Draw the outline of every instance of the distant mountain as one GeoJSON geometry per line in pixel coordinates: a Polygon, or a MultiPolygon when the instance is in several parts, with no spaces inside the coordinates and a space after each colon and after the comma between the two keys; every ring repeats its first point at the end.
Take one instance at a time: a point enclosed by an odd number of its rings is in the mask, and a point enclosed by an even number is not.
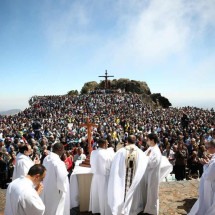
{"type": "Polygon", "coordinates": [[[0,115],[14,115],[22,111],[23,110],[17,109],[13,109],[5,111],[0,111],[0,115]]]}

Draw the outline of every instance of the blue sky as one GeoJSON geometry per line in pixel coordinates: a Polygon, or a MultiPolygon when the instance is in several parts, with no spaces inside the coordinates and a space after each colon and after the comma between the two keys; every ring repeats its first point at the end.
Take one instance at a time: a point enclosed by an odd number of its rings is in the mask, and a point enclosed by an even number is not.
{"type": "Polygon", "coordinates": [[[146,81],[153,93],[159,92],[170,100],[174,106],[182,106],[186,105],[202,107],[215,107],[215,18],[215,0],[164,0],[110,0],[104,1],[88,0],[0,0],[0,109],[5,110],[13,108],[24,108],[28,106],[27,100],[33,95],[65,94],[72,89],[80,90],[84,83],[90,81],[100,81],[99,75],[103,74],[106,69],[117,78],[128,78],[136,80],[146,81]]]}

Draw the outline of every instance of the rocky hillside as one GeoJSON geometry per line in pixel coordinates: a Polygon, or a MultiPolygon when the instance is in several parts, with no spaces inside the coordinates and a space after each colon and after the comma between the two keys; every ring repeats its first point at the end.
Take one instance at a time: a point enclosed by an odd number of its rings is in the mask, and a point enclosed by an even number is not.
{"type": "MultiPolygon", "coordinates": [[[[122,79],[114,79],[110,81],[109,79],[108,84],[108,88],[114,90],[118,90],[119,88],[122,92],[129,93],[135,93],[140,94],[143,101],[144,102],[154,107],[160,107],[167,108],[171,106],[171,104],[168,99],[164,97],[159,93],[154,93],[152,94],[146,82],[139,81],[120,78],[122,79]]],[[[89,82],[85,83],[81,90],[81,94],[85,94],[96,90],[103,89],[105,88],[105,83],[106,82],[102,81],[99,83],[95,82],[97,81],[91,81],[93,82],[89,82]]],[[[75,91],[70,91],[69,94],[75,94],[75,91]]]]}

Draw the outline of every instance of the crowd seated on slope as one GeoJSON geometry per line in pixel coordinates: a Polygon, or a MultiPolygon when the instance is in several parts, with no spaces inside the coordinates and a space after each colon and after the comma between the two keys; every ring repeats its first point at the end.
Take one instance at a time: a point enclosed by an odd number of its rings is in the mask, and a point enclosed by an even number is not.
{"type": "Polygon", "coordinates": [[[99,126],[92,128],[92,147],[96,148],[97,144],[97,140],[101,137],[107,139],[110,145],[116,150],[121,145],[126,145],[129,133],[136,135],[137,139],[136,145],[144,151],[147,149],[146,139],[149,133],[156,133],[159,138],[159,146],[161,151],[170,161],[174,166],[174,171],[176,180],[181,180],[200,177],[203,171],[203,167],[200,159],[209,157],[206,152],[205,143],[215,138],[215,114],[213,110],[206,110],[194,107],[175,108],[171,107],[167,109],[157,108],[152,108],[148,105],[143,103],[138,94],[116,92],[112,93],[98,92],[91,92],[91,94],[86,94],[74,96],[34,96],[29,100],[30,107],[15,115],[11,116],[0,116],[0,170],[1,186],[4,187],[6,182],[10,180],[16,160],[16,155],[20,146],[24,144],[30,144],[32,148],[31,160],[38,159],[42,162],[55,143],[60,142],[64,144],[66,151],[62,158],[70,173],[74,166],[74,160],[80,159],[84,159],[88,153],[87,129],[80,125],[86,122],[86,118],[89,117],[90,121],[99,126]]]}

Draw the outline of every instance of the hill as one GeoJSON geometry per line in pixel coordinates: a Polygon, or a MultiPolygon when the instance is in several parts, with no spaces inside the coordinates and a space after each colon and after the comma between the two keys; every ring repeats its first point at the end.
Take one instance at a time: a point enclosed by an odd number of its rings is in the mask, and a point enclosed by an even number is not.
{"type": "Polygon", "coordinates": [[[0,115],[14,115],[22,111],[23,110],[17,109],[13,109],[5,111],[0,111],[0,115]]]}
{"type": "MultiPolygon", "coordinates": [[[[163,97],[160,93],[151,93],[151,91],[146,82],[133,80],[123,78],[119,79],[108,80],[108,89],[115,90],[115,91],[120,90],[121,92],[130,93],[134,93],[139,94],[143,102],[153,107],[158,107],[167,108],[171,106],[173,106],[172,105],[167,98],[163,97]]],[[[81,94],[85,94],[99,90],[105,89],[105,81],[100,81],[102,82],[98,83],[96,81],[93,81],[85,83],[81,90],[81,94]]],[[[77,91],[70,91],[69,94],[77,94],[77,91]]]]}

